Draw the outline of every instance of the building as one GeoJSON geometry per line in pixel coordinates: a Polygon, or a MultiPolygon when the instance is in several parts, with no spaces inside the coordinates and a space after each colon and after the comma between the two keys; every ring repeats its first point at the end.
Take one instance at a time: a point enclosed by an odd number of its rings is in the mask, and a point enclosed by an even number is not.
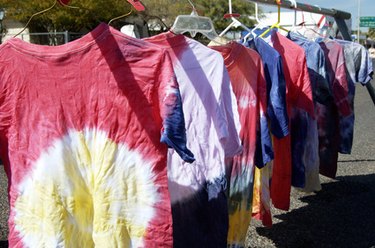
{"type": "MultiPolygon", "coordinates": [[[[8,19],[4,19],[2,22],[4,32],[2,38],[2,42],[3,42],[13,37],[17,34],[23,29],[25,25],[23,23],[16,21],[8,19]]],[[[28,42],[30,42],[30,39],[29,30],[26,28],[22,33],[18,35],[18,37],[28,42]]]]}

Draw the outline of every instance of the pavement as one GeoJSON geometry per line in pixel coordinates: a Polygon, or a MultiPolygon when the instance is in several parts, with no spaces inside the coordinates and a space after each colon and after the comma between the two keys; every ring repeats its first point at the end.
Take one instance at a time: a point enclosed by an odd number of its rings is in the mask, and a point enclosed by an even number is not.
{"type": "MultiPolygon", "coordinates": [[[[301,247],[305,248],[312,247],[338,247],[375,248],[375,124],[375,107],[365,87],[357,85],[356,89],[355,108],[356,119],[353,150],[351,155],[340,155],[339,160],[337,178],[333,180],[321,176],[322,191],[308,194],[293,189],[291,195],[291,207],[288,212],[272,209],[274,223],[272,228],[266,228],[256,221],[252,221],[249,229],[246,247],[289,247],[301,247]]],[[[2,168],[0,166],[0,248],[7,247],[7,220],[9,212],[7,193],[7,179],[2,168]]],[[[371,84],[375,85],[374,80],[371,84]]]]}
{"type": "MultiPolygon", "coordinates": [[[[266,228],[256,221],[252,221],[249,229],[246,247],[286,247],[290,248],[295,247],[322,247],[326,248],[347,247],[364,248],[375,247],[375,107],[365,86],[356,85],[355,112],[356,117],[353,149],[350,155],[340,155],[336,180],[331,179],[321,176],[322,188],[320,192],[307,194],[293,189],[291,195],[291,207],[288,212],[272,209],[274,223],[272,228],[266,228]]],[[[374,79],[371,85],[375,85],[374,79]]]]}

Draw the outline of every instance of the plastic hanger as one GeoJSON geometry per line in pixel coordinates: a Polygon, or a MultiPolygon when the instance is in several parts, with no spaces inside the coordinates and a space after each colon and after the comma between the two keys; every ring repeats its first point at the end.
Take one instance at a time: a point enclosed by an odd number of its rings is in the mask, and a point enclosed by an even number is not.
{"type": "Polygon", "coordinates": [[[292,26],[291,30],[292,29],[295,28],[297,25],[297,7],[298,9],[297,2],[294,0],[290,0],[293,5],[293,7],[292,7],[294,10],[294,20],[292,26]]]}
{"type": "Polygon", "coordinates": [[[200,33],[207,37],[208,39],[213,40],[217,39],[219,35],[216,32],[212,21],[209,17],[199,16],[193,3],[189,0],[188,0],[193,9],[191,15],[178,15],[176,18],[171,30],[173,33],[182,34],[188,32],[190,33],[191,37],[195,37],[196,33],[200,33]]]}
{"type": "Polygon", "coordinates": [[[314,26],[313,28],[306,26],[306,23],[304,22],[302,22],[302,27],[306,28],[305,29],[303,33],[301,34],[305,37],[310,40],[315,40],[316,38],[320,38],[325,39],[326,37],[318,31],[319,29],[318,27],[319,25],[317,24],[312,16],[312,13],[310,13],[311,20],[314,20],[314,26]],[[306,33],[309,31],[310,31],[310,33],[306,33]],[[318,30],[316,30],[317,28],[318,28],[318,30]]]}
{"type": "Polygon", "coordinates": [[[127,0],[128,2],[129,3],[138,11],[140,12],[145,10],[145,8],[141,1],[139,0],[127,0]]]}
{"type": "Polygon", "coordinates": [[[280,25],[281,8],[280,4],[281,6],[281,0],[276,0],[278,11],[278,19],[276,23],[274,24],[259,36],[262,37],[263,37],[271,31],[272,29],[277,28],[283,30],[287,32],[288,32],[290,31],[280,25]]]}
{"type": "Polygon", "coordinates": [[[49,7],[41,11],[34,14],[30,17],[28,21],[24,27],[20,32],[13,36],[14,38],[21,34],[22,32],[26,30],[31,21],[34,17],[49,11],[55,7],[58,3],[63,6],[66,7],[74,9],[79,9],[79,7],[73,6],[68,5],[69,1],[67,0],[55,0],[53,4],[49,7]]]}
{"type": "Polygon", "coordinates": [[[233,27],[241,27],[245,30],[249,32],[251,32],[251,29],[250,29],[245,25],[239,21],[239,20],[235,18],[240,16],[241,15],[234,13],[232,13],[232,1],[230,0],[228,0],[229,9],[229,13],[224,15],[224,18],[229,18],[233,21],[219,34],[219,36],[223,36],[233,27]]]}
{"type": "Polygon", "coordinates": [[[268,26],[268,25],[264,23],[259,19],[258,8],[258,4],[255,2],[254,1],[255,7],[255,20],[257,21],[257,25],[249,32],[245,35],[244,39],[243,37],[244,42],[248,42],[246,41],[251,37],[255,38],[256,37],[258,36],[255,31],[255,30],[263,28],[268,26]]]}
{"type": "Polygon", "coordinates": [[[307,38],[303,35],[304,34],[298,31],[301,30],[303,28],[307,29],[306,23],[305,20],[304,12],[302,11],[301,10],[302,20],[298,25],[297,22],[297,2],[295,0],[291,0],[292,4],[293,3],[295,11],[294,12],[294,21],[292,26],[290,30],[290,32],[293,32],[305,38],[307,38]]]}

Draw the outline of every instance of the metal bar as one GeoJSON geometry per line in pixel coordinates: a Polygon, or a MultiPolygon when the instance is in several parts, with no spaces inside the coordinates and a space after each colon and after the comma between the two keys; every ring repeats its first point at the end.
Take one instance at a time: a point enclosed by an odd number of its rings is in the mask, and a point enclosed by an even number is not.
{"type": "Polygon", "coordinates": [[[41,32],[37,32],[35,33],[28,33],[28,35],[63,35],[66,33],[64,32],[55,32],[45,33],[47,32],[43,33],[41,32]]]}
{"type": "Polygon", "coordinates": [[[346,24],[345,20],[344,20],[340,18],[335,18],[335,21],[340,32],[345,40],[352,41],[351,36],[349,32],[349,30],[346,24]]]}
{"type": "Polygon", "coordinates": [[[371,83],[372,82],[368,82],[366,85],[366,87],[371,97],[374,104],[375,106],[375,94],[374,89],[371,83]]]}
{"type": "Polygon", "coordinates": [[[69,35],[68,31],[65,31],[64,33],[64,37],[65,43],[68,43],[69,41],[69,35]]]}
{"type": "MultiPolygon", "coordinates": [[[[288,0],[282,0],[280,5],[282,8],[295,9],[302,11],[313,13],[326,15],[342,19],[348,19],[352,18],[350,13],[334,9],[320,8],[319,6],[311,5],[303,3],[296,3],[297,5],[295,8],[294,3],[288,0]]],[[[273,5],[275,6],[278,5],[275,0],[246,0],[248,1],[260,3],[262,4],[273,5]]]]}
{"type": "MultiPolygon", "coordinates": [[[[295,3],[288,0],[282,0],[280,5],[277,4],[275,0],[247,0],[247,1],[264,4],[268,5],[279,6],[283,8],[292,9],[313,13],[325,15],[334,17],[339,29],[345,40],[351,41],[352,40],[347,26],[344,20],[352,18],[350,13],[334,9],[321,8],[321,7],[315,5],[311,5],[297,2],[295,3]]],[[[369,81],[366,85],[366,87],[372,100],[375,106],[375,92],[373,87],[369,81]]]]}

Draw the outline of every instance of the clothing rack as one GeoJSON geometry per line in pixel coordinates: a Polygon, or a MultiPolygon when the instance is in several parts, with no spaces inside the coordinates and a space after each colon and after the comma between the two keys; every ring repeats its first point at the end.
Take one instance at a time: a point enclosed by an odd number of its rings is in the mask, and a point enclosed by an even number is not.
{"type": "MultiPolygon", "coordinates": [[[[324,15],[334,17],[338,28],[342,35],[345,40],[352,41],[350,33],[345,21],[346,20],[352,18],[350,13],[334,9],[322,8],[316,5],[311,5],[303,3],[299,3],[294,1],[286,0],[279,1],[275,0],[246,0],[246,1],[269,5],[278,6],[278,5],[282,8],[295,10],[324,15]]],[[[375,106],[375,92],[373,87],[369,81],[366,85],[366,87],[375,106]]]]}

